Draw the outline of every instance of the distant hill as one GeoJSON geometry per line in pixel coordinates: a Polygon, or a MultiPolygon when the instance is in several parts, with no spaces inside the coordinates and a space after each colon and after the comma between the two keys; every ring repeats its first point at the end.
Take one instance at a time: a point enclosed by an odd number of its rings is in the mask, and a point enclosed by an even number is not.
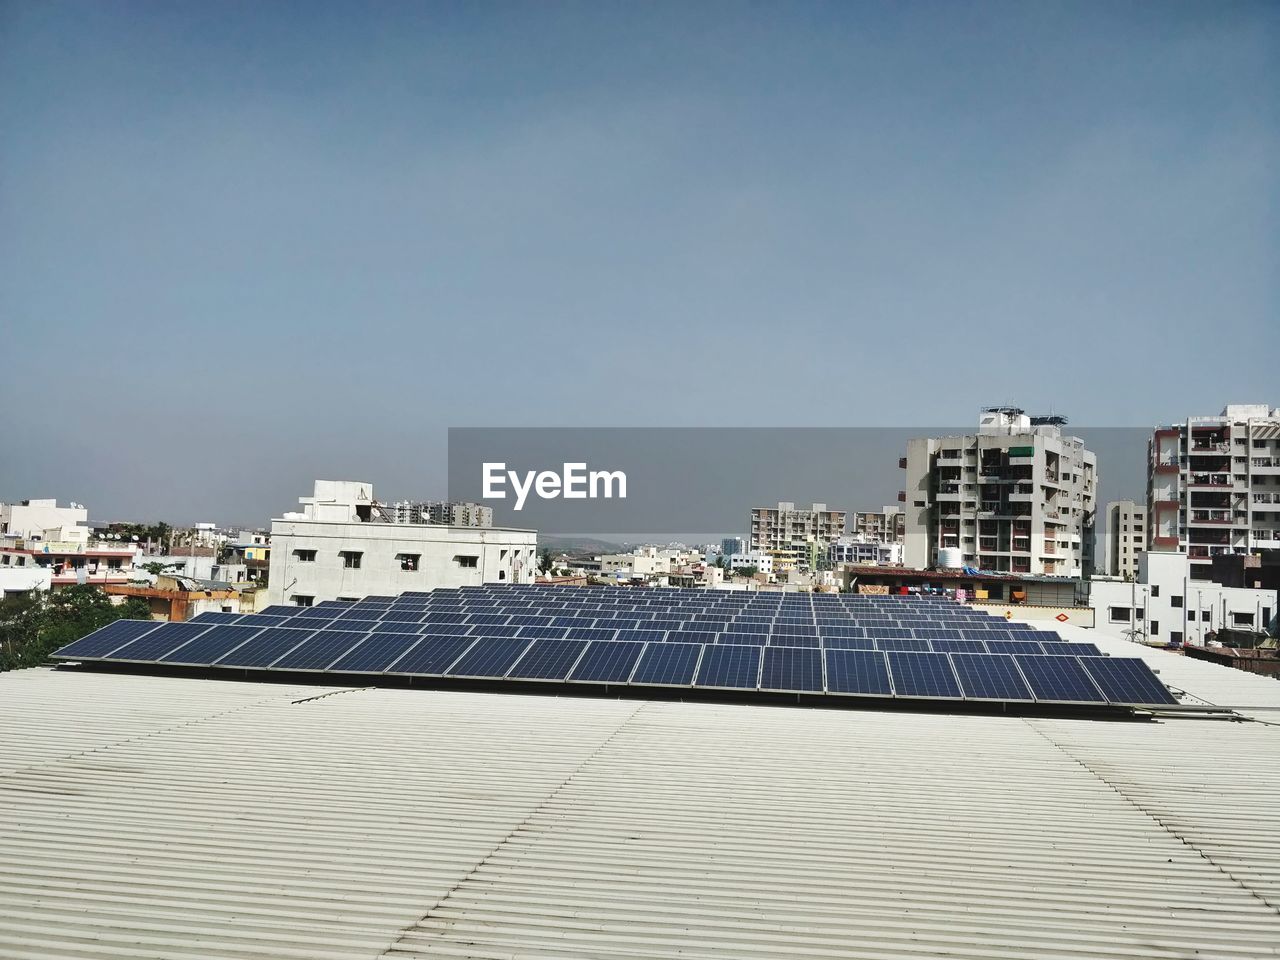
{"type": "Polygon", "coordinates": [[[613,542],[587,537],[580,537],[549,535],[544,536],[540,535],[538,539],[538,550],[548,549],[554,554],[567,554],[572,556],[605,554],[626,552],[622,545],[613,542]]]}

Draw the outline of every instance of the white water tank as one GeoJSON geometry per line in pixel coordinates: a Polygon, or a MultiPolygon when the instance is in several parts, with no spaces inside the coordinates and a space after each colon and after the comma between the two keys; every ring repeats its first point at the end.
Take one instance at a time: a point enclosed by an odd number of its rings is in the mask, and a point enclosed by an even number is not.
{"type": "Polygon", "coordinates": [[[941,547],[938,552],[937,566],[939,569],[950,570],[961,569],[963,566],[963,553],[961,549],[957,547],[941,547]]]}

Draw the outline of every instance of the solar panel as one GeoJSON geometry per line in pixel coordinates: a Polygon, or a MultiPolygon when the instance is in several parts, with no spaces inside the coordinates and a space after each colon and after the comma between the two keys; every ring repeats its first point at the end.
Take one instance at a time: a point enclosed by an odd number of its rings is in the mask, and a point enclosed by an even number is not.
{"type": "Polygon", "coordinates": [[[664,686],[691,686],[704,647],[698,643],[648,643],[631,677],[631,683],[664,686]]]}
{"type": "Polygon", "coordinates": [[[966,698],[1008,701],[1030,701],[1034,698],[1011,656],[977,653],[955,653],[950,658],[966,698]]]}
{"type": "Polygon", "coordinates": [[[238,613],[215,611],[201,613],[185,622],[209,624],[231,624],[241,619],[242,615],[238,613]]]}
{"type": "Polygon", "coordinates": [[[568,635],[569,639],[588,641],[606,641],[615,639],[617,631],[610,629],[605,629],[594,627],[584,628],[569,628],[568,635]]]}
{"type": "Polygon", "coordinates": [[[286,627],[269,627],[264,629],[254,637],[216,662],[216,666],[230,666],[251,668],[264,668],[288,651],[312,635],[316,631],[286,627]]]}
{"type": "Polygon", "coordinates": [[[457,677],[488,678],[499,678],[505,675],[519,658],[530,643],[528,639],[520,637],[515,638],[481,637],[475,643],[460,659],[449,668],[447,675],[457,677]]]}
{"type": "Polygon", "coordinates": [[[540,680],[564,680],[587,646],[587,641],[568,639],[541,639],[533,642],[507,674],[509,678],[540,680]]]}
{"type": "Polygon", "coordinates": [[[758,688],[761,657],[760,646],[726,645],[712,645],[705,647],[697,674],[696,685],[700,687],[746,689],[758,688]]]}
{"type": "Polygon", "coordinates": [[[157,661],[182,645],[211,629],[212,625],[179,622],[163,624],[159,629],[150,632],[105,655],[105,659],[145,662],[157,661]]]}
{"type": "Polygon", "coordinates": [[[75,659],[80,658],[86,659],[102,657],[113,650],[158,628],[161,624],[155,621],[122,619],[113,622],[86,636],[59,649],[53,656],[59,658],[75,659]]]}
{"type": "Polygon", "coordinates": [[[215,625],[208,631],[160,658],[163,662],[196,665],[207,665],[225,655],[260,632],[262,628],[251,626],[227,625],[215,625]]]}
{"type": "Polygon", "coordinates": [[[893,651],[886,654],[891,674],[895,695],[901,697],[915,697],[936,699],[963,698],[962,692],[949,658],[947,654],[893,651]]]}
{"type": "Polygon", "coordinates": [[[423,641],[422,635],[415,633],[381,632],[370,637],[333,663],[330,669],[339,672],[368,673],[382,673],[416,644],[423,641]]]}
{"type": "Polygon", "coordinates": [[[763,646],[768,640],[768,636],[764,634],[750,633],[743,633],[735,631],[722,633],[717,636],[717,643],[722,644],[763,646]]]}
{"type": "Polygon", "coordinates": [[[1145,662],[1135,658],[1086,657],[1079,662],[1111,702],[1121,704],[1145,704],[1149,705],[1174,704],[1178,702],[1145,662]]]}
{"type": "Polygon", "coordinates": [[[823,681],[822,652],[815,648],[789,647],[765,647],[761,672],[760,689],[787,692],[822,692],[824,688],[823,681]]]}
{"type": "Polygon", "coordinates": [[[387,669],[387,673],[432,676],[441,676],[478,638],[456,634],[426,637],[387,669]]]}
{"type": "Polygon", "coordinates": [[[351,649],[364,638],[366,634],[354,631],[324,629],[316,632],[302,644],[290,651],[270,666],[274,669],[289,670],[314,670],[323,669],[351,649]]]}
{"type": "Polygon", "coordinates": [[[1041,645],[1043,652],[1053,655],[1065,655],[1081,657],[1100,657],[1104,655],[1095,644],[1074,642],[1066,643],[1051,643],[1047,645],[1041,645]]]}
{"type": "Polygon", "coordinates": [[[838,649],[872,651],[876,650],[875,641],[868,638],[852,637],[825,637],[822,642],[823,646],[829,649],[838,649]]]}
{"type": "Polygon", "coordinates": [[[930,645],[933,652],[979,654],[987,653],[986,645],[981,641],[973,640],[946,639],[930,640],[930,645]]]}
{"type": "Polygon", "coordinates": [[[333,619],[339,614],[330,607],[325,605],[315,605],[315,606],[299,608],[296,617],[299,619],[333,619]]]}
{"type": "Polygon", "coordinates": [[[245,626],[256,626],[263,627],[278,626],[286,624],[290,622],[290,618],[268,615],[259,613],[243,615],[238,621],[238,625],[245,626]]]}
{"type": "Polygon", "coordinates": [[[1015,655],[1019,654],[1030,655],[1038,655],[1044,652],[1039,644],[1028,641],[1006,640],[987,640],[986,644],[989,652],[996,654],[1006,654],[1015,655]]]}
{"type": "Polygon", "coordinates": [[[662,642],[665,636],[664,631],[651,629],[626,629],[618,631],[616,639],[619,641],[630,642],[662,642]]]}
{"type": "Polygon", "coordinates": [[[828,649],[824,651],[826,670],[826,685],[828,693],[838,694],[880,696],[892,696],[892,687],[885,659],[886,654],[870,651],[828,649]]]}
{"type": "Polygon", "coordinates": [[[580,682],[603,683],[625,683],[629,678],[644,649],[644,643],[633,641],[608,641],[590,643],[568,679],[580,682]]]}
{"type": "Polygon", "coordinates": [[[682,630],[674,630],[667,633],[665,642],[691,643],[714,644],[716,639],[716,632],[708,631],[682,630]]]}
{"type": "Polygon", "coordinates": [[[1015,660],[1037,700],[1076,703],[1088,703],[1105,702],[1106,698],[1093,682],[1078,658],[1069,656],[1040,655],[1036,656],[1016,656],[1015,660]]]}
{"type": "Polygon", "coordinates": [[[930,651],[930,642],[924,639],[914,638],[883,637],[878,634],[873,638],[877,649],[884,651],[911,652],[917,652],[922,653],[930,651]]]}

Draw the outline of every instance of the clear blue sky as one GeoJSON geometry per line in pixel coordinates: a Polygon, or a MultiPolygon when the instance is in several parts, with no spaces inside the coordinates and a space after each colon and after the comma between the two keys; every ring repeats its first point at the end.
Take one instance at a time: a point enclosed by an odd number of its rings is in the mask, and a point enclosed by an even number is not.
{"type": "Polygon", "coordinates": [[[452,425],[970,425],[980,404],[1012,402],[1088,425],[1146,425],[1218,410],[1227,401],[1279,403],[1278,174],[1280,167],[1280,5],[1273,3],[616,3],[412,4],[34,2],[0,2],[0,498],[55,496],[88,502],[93,516],[255,521],[288,509],[316,476],[368,479],[388,497],[442,493],[446,428],[452,425]]]}

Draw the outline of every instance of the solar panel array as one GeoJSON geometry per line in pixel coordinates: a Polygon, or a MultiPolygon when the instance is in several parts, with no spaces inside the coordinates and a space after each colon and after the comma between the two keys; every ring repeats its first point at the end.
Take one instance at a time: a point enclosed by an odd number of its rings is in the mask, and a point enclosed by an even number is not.
{"type": "Polygon", "coordinates": [[[57,659],[236,669],[661,687],[897,698],[1127,706],[1171,705],[1177,702],[1141,659],[1104,657],[1092,643],[1067,643],[1056,633],[1009,622],[950,600],[918,596],[879,596],[488,585],[349,601],[327,601],[310,607],[272,606],[256,614],[205,613],[183,624],[120,620],[57,651],[57,659]]]}

